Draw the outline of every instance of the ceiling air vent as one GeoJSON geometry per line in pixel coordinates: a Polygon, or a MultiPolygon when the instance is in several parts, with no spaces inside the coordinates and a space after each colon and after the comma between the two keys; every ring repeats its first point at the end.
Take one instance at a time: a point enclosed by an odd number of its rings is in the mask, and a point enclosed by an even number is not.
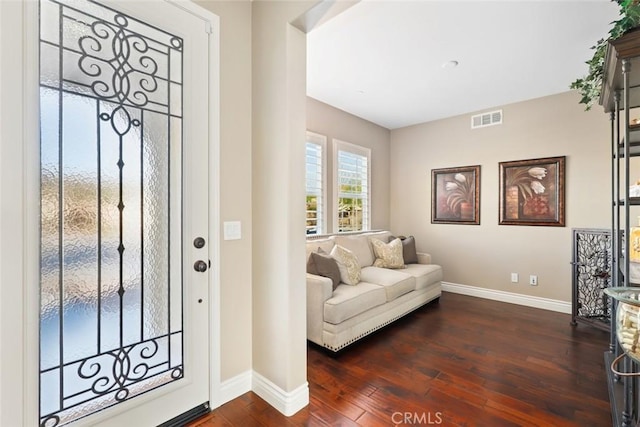
{"type": "Polygon", "coordinates": [[[502,124],[502,110],[498,110],[490,112],[484,113],[472,116],[471,121],[471,128],[473,129],[485,127],[495,125],[502,124]]]}

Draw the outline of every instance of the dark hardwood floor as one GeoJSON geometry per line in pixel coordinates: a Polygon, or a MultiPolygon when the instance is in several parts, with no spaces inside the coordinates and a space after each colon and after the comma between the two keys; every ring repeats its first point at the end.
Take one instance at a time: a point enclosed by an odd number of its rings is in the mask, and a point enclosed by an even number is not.
{"type": "Polygon", "coordinates": [[[608,347],[608,333],[583,325],[571,326],[569,315],[443,292],[440,303],[426,306],[351,346],[334,358],[312,344],[308,349],[308,378],[311,404],[292,417],[286,418],[251,391],[189,425],[194,427],[227,426],[381,426],[404,425],[479,426],[487,427],[508,426],[612,426],[602,352],[608,347]]]}

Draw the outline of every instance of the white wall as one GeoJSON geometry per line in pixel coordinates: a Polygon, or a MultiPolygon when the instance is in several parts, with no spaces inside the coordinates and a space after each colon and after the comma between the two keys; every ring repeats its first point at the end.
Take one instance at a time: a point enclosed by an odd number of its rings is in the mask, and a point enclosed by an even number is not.
{"type": "Polygon", "coordinates": [[[504,124],[475,130],[470,130],[470,114],[391,131],[391,228],[398,233],[415,236],[418,249],[432,253],[434,262],[443,265],[444,281],[553,299],[568,302],[571,298],[572,228],[610,228],[610,126],[608,117],[598,106],[586,113],[575,92],[567,92],[556,95],[504,106],[504,124]],[[498,162],[531,159],[552,156],[566,156],[566,227],[512,226],[498,225],[498,162]],[[481,225],[431,224],[431,169],[481,164],[481,225]],[[538,275],[539,286],[534,287],[527,285],[530,274],[538,275]],[[510,272],[520,273],[520,284],[510,284],[510,272]]]}
{"type": "Polygon", "coordinates": [[[390,171],[389,152],[390,131],[387,129],[312,98],[307,97],[307,112],[306,116],[307,130],[323,135],[327,137],[327,178],[328,186],[327,191],[328,209],[326,213],[328,221],[326,231],[328,233],[334,232],[333,227],[335,223],[333,216],[333,195],[331,189],[334,181],[333,174],[334,163],[333,138],[371,149],[371,177],[372,181],[371,202],[371,229],[388,229],[390,224],[389,218],[390,206],[390,192],[389,175],[390,171]]]}

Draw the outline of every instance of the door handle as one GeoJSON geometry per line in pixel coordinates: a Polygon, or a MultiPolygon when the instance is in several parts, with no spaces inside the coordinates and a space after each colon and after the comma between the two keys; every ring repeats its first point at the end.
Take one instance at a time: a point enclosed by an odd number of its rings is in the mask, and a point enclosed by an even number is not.
{"type": "Polygon", "coordinates": [[[198,272],[204,272],[207,270],[208,266],[206,262],[202,260],[199,260],[194,263],[194,270],[198,272]]]}

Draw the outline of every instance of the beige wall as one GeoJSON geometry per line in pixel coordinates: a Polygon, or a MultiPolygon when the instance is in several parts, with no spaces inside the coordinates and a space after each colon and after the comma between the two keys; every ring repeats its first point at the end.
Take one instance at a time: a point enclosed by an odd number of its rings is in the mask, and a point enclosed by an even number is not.
{"type": "Polygon", "coordinates": [[[220,17],[220,215],[221,221],[239,220],[242,224],[242,240],[221,241],[220,251],[221,367],[221,381],[226,380],[252,369],[251,348],[251,283],[252,279],[251,258],[252,225],[251,174],[251,3],[247,1],[198,1],[197,3],[220,17]]]}
{"type": "Polygon", "coordinates": [[[328,209],[326,213],[328,221],[327,228],[328,233],[334,232],[333,197],[332,191],[330,191],[333,180],[334,156],[332,138],[369,148],[371,149],[372,170],[371,174],[372,184],[372,213],[371,229],[388,229],[390,225],[389,215],[390,211],[389,160],[389,150],[390,130],[338,109],[307,96],[307,130],[327,136],[327,179],[330,186],[327,191],[328,209]]]}
{"type": "Polygon", "coordinates": [[[571,274],[572,228],[608,228],[610,224],[610,130],[608,117],[599,106],[586,113],[575,92],[558,94],[502,107],[504,115],[503,125],[470,130],[470,114],[391,131],[391,229],[398,233],[415,235],[418,249],[432,253],[435,262],[444,266],[444,281],[565,301],[571,300],[571,274]],[[551,156],[566,156],[566,227],[498,226],[498,162],[531,159],[551,156]],[[431,224],[431,169],[481,164],[481,226],[431,224]],[[538,275],[539,286],[534,287],[527,285],[530,274],[538,275]],[[520,273],[519,284],[510,283],[510,272],[520,273]]]}
{"type": "Polygon", "coordinates": [[[305,278],[304,145],[299,143],[305,139],[306,60],[306,35],[289,24],[312,6],[315,2],[253,1],[252,6],[252,111],[253,235],[253,285],[252,289],[253,317],[253,370],[287,392],[305,389],[299,396],[308,402],[308,390],[306,384],[306,299],[305,278]]]}
{"type": "Polygon", "coordinates": [[[220,197],[221,221],[242,220],[243,239],[236,241],[221,241],[221,379],[224,381],[252,369],[287,392],[306,383],[306,336],[304,304],[304,288],[296,285],[304,282],[304,227],[304,204],[304,148],[291,142],[304,139],[305,66],[306,44],[304,34],[288,24],[310,7],[314,2],[200,1],[198,3],[220,16],[221,38],[221,140],[220,197]]]}
{"type": "MultiPolygon", "coordinates": [[[[20,238],[26,235],[19,231],[29,229],[28,225],[37,224],[38,218],[24,218],[25,211],[23,207],[26,199],[23,188],[26,175],[15,168],[16,163],[23,164],[24,146],[15,142],[24,140],[23,113],[27,104],[23,98],[25,79],[24,74],[19,66],[24,60],[22,49],[22,37],[15,37],[24,30],[20,18],[23,5],[18,2],[0,2],[0,116],[0,203],[0,389],[0,425],[24,425],[28,417],[24,397],[27,391],[36,390],[37,382],[25,383],[23,373],[33,359],[24,349],[29,343],[29,337],[36,333],[33,329],[27,334],[26,312],[23,300],[28,284],[25,280],[25,254],[29,244],[20,238]]],[[[37,410],[35,403],[30,408],[37,410]]]]}

